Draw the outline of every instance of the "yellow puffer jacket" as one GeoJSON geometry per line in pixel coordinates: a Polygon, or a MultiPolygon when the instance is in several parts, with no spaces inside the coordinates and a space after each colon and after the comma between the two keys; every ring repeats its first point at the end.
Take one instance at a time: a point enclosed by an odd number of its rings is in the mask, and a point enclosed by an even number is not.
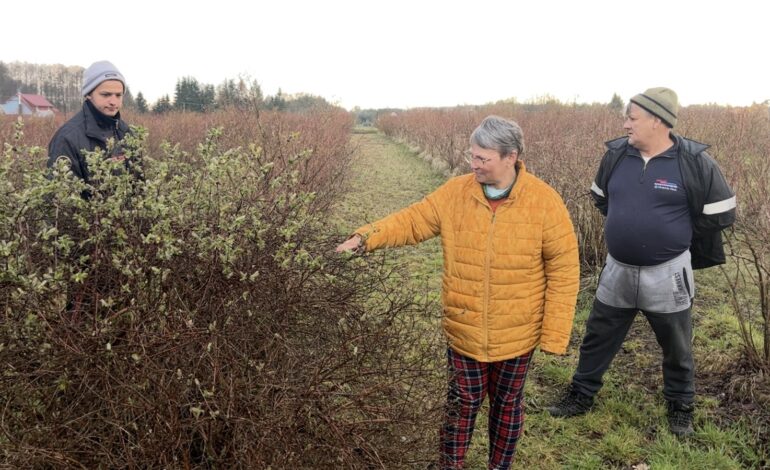
{"type": "Polygon", "coordinates": [[[441,234],[444,259],[443,286],[442,296],[444,308],[443,326],[451,348],[461,354],[483,362],[501,361],[522,355],[540,345],[541,350],[563,355],[568,345],[579,285],[579,263],[576,237],[568,212],[560,196],[547,184],[526,172],[523,162],[519,161],[517,178],[509,198],[493,213],[479,184],[471,174],[453,178],[419,202],[355,231],[364,238],[366,250],[415,244],[441,234]]]}

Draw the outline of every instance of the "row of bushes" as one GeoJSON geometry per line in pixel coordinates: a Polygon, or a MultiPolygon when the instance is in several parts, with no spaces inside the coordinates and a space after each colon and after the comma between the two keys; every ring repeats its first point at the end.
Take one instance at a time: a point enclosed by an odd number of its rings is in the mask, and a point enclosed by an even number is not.
{"type": "Polygon", "coordinates": [[[97,154],[88,157],[95,182],[88,188],[61,164],[49,176],[44,167],[48,122],[28,121],[3,130],[4,147],[0,168],[0,467],[27,468],[391,468],[427,465],[436,443],[423,430],[437,428],[439,395],[434,369],[441,344],[427,339],[414,324],[435,313],[435,306],[415,301],[419,296],[387,280],[402,275],[378,256],[348,259],[332,252],[339,238],[327,224],[328,209],[341,190],[351,151],[347,143],[352,121],[347,114],[333,112],[308,116],[227,114],[151,116],[128,144],[127,158],[142,160],[144,180],[134,179],[97,154]],[[79,196],[86,189],[92,196],[87,201],[79,196]]]}

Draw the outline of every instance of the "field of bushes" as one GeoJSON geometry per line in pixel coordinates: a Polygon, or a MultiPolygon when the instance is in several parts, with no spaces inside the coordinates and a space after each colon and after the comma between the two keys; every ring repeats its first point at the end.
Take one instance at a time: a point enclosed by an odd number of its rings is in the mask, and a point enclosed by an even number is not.
{"type": "MultiPolygon", "coordinates": [[[[64,119],[0,119],[0,466],[18,468],[425,468],[435,459],[436,427],[442,407],[443,346],[439,337],[426,334],[426,325],[436,326],[437,298],[425,292],[436,287],[421,270],[441,264],[424,256],[410,265],[385,252],[359,257],[336,256],[332,249],[344,236],[336,222],[343,207],[350,211],[352,168],[360,164],[361,140],[351,139],[354,118],[346,111],[330,108],[302,113],[230,111],[124,116],[138,127],[130,143],[128,156],[141,164],[142,180],[115,171],[114,164],[93,154],[89,160],[96,177],[91,188],[68,177],[65,167],[45,168],[47,142],[64,119]],[[93,195],[87,202],[79,195],[86,189],[93,195]]],[[[723,361],[709,368],[710,384],[723,383],[723,403],[759,408],[746,426],[751,450],[734,458],[740,463],[766,466],[770,431],[770,392],[770,193],[770,126],[766,106],[743,108],[691,107],[682,111],[678,133],[708,143],[739,197],[738,223],[728,234],[730,263],[702,275],[704,297],[732,318],[735,341],[724,341],[723,361]]],[[[376,126],[386,135],[420,154],[442,178],[469,170],[462,158],[470,131],[489,113],[515,118],[524,128],[526,167],[556,188],[566,200],[579,237],[584,277],[583,308],[605,254],[600,218],[587,192],[602,151],[602,142],[620,134],[620,112],[603,106],[569,106],[554,103],[414,110],[380,115],[376,126]]],[[[571,364],[549,359],[537,366],[528,393],[549,387],[552,395],[571,364]]],[[[524,461],[535,462],[540,451],[525,434],[524,461]]],[[[621,468],[635,457],[604,458],[601,465],[621,468]]],[[[594,456],[564,458],[590,469],[594,456]]],[[[531,426],[536,432],[553,423],[536,419],[531,426]]],[[[370,193],[357,191],[351,201],[369,199],[370,193]]],[[[363,223],[372,213],[352,215],[363,223]]],[[[709,348],[721,333],[716,325],[709,348]]]]}

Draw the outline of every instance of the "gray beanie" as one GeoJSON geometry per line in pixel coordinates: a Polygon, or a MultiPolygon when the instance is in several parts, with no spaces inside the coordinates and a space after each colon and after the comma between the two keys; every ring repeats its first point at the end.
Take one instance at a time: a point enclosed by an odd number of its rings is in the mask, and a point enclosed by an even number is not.
{"type": "Polygon", "coordinates": [[[635,103],[659,118],[663,121],[671,128],[675,127],[677,122],[677,116],[679,109],[678,97],[674,91],[668,88],[663,87],[649,88],[644,93],[638,94],[631,98],[630,101],[635,103]]]}
{"type": "Polygon", "coordinates": [[[82,96],[86,96],[101,83],[108,80],[117,80],[122,83],[125,91],[126,83],[124,77],[116,67],[110,61],[99,61],[92,64],[89,68],[84,71],[83,77],[82,96]]]}

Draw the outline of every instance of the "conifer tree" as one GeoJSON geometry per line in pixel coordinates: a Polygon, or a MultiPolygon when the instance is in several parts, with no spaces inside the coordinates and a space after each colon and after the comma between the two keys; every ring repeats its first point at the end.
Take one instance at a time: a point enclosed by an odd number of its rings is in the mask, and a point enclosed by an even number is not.
{"type": "Polygon", "coordinates": [[[137,112],[142,113],[147,113],[149,109],[148,110],[148,105],[146,100],[143,95],[142,92],[138,92],[135,102],[137,112]]]}

